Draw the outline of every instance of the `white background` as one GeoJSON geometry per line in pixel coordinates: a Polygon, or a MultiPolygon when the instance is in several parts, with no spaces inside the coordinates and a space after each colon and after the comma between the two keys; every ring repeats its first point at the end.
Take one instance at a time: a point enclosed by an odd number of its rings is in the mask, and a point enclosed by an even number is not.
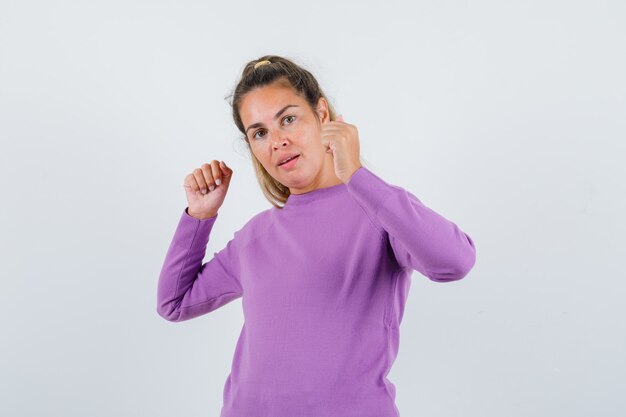
{"type": "Polygon", "coordinates": [[[169,242],[186,203],[183,178],[201,163],[224,158],[236,172],[207,249],[207,260],[253,215],[270,206],[262,194],[226,101],[246,62],[268,53],[287,56],[314,73],[344,119],[359,128],[362,155],[371,170],[385,180],[408,190],[471,236],[477,247],[477,264],[464,280],[442,285],[415,272],[401,330],[400,352],[389,376],[397,389],[396,402],[403,417],[622,416],[626,414],[625,241],[626,186],[623,163],[626,152],[626,8],[622,1],[412,1],[358,2],[60,1],[0,1],[0,99],[1,273],[0,414],[4,416],[217,416],[242,319],[241,298],[212,313],[187,322],[169,323],[156,314],[156,283],[169,242]]]}

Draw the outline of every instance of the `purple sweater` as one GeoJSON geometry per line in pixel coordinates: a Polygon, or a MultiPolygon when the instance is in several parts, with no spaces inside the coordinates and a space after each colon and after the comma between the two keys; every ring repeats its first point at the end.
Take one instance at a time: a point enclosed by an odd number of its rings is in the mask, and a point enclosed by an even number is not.
{"type": "Polygon", "coordinates": [[[225,383],[220,417],[395,417],[400,415],[395,403],[395,385],[386,378],[399,350],[399,330],[413,269],[436,282],[456,281],[466,276],[475,263],[475,248],[472,239],[455,224],[428,208],[410,192],[386,182],[362,165],[347,183],[290,196],[284,208],[272,207],[253,216],[213,258],[203,264],[210,233],[218,216],[202,220],[193,218],[184,210],[166,255],[158,283],[157,314],[174,323],[206,314],[242,296],[244,321],[234,354],[231,371],[225,383]]]}

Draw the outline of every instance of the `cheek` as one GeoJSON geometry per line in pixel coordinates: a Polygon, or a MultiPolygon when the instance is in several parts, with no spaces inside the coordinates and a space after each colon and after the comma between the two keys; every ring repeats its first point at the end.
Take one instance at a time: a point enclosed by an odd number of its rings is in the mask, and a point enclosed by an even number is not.
{"type": "Polygon", "coordinates": [[[300,136],[302,145],[303,145],[312,150],[317,151],[320,146],[321,148],[321,133],[318,129],[313,128],[302,131],[300,136]]]}
{"type": "Polygon", "coordinates": [[[260,155],[258,159],[266,168],[267,170],[272,169],[271,157],[266,153],[264,153],[260,155]]]}
{"type": "Polygon", "coordinates": [[[268,160],[268,155],[269,155],[266,149],[258,144],[251,144],[250,149],[253,154],[262,164],[266,165],[266,161],[268,160]]]}

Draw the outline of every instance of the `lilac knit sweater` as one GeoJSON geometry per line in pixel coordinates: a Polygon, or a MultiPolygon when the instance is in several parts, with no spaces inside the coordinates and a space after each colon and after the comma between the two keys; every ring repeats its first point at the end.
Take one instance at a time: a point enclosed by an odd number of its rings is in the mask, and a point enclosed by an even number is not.
{"type": "Polygon", "coordinates": [[[172,322],[188,320],[208,313],[242,296],[244,321],[234,354],[231,371],[225,383],[220,417],[396,417],[400,415],[395,403],[395,385],[386,378],[399,350],[399,330],[413,270],[436,282],[454,281],[465,277],[475,264],[475,247],[472,239],[455,224],[427,207],[410,192],[386,182],[363,166],[354,173],[349,182],[296,195],[290,195],[284,209],[272,208],[261,212],[248,221],[221,250],[203,264],[210,233],[218,216],[202,220],[194,219],[184,210],[166,255],[158,283],[157,314],[172,322]]]}

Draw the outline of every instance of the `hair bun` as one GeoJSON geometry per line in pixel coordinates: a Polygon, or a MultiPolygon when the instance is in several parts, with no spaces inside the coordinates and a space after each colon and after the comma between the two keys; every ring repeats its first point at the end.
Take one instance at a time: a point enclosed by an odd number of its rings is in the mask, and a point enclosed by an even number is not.
{"type": "Polygon", "coordinates": [[[256,69],[260,66],[270,64],[272,63],[268,60],[258,61],[254,66],[254,69],[256,69]]]}

